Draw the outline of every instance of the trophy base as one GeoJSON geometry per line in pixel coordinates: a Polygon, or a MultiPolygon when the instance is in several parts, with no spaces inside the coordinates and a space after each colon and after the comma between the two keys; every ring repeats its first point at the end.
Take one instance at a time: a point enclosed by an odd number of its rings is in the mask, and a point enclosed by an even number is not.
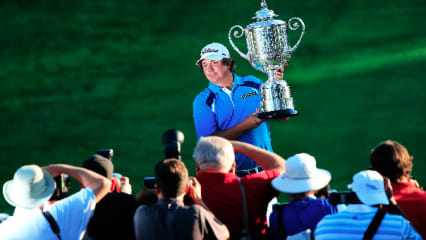
{"type": "Polygon", "coordinates": [[[258,114],[258,118],[263,119],[277,119],[287,117],[297,116],[299,114],[297,110],[293,109],[286,109],[284,110],[280,110],[268,112],[262,112],[258,114]]]}

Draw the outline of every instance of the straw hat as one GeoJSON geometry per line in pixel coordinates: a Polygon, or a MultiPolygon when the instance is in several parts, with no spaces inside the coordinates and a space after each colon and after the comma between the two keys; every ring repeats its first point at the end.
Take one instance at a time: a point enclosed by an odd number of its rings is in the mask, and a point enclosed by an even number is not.
{"type": "Polygon", "coordinates": [[[40,206],[45,202],[49,200],[53,193],[55,189],[56,185],[54,179],[50,173],[36,165],[25,165],[18,169],[15,173],[13,179],[6,182],[3,186],[3,194],[6,201],[11,205],[17,207],[28,208],[32,208],[40,206]]]}

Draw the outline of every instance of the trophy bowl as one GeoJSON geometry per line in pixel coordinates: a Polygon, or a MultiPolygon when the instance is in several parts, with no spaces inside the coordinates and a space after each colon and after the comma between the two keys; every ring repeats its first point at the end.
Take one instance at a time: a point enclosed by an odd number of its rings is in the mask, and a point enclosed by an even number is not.
{"type": "Polygon", "coordinates": [[[293,30],[299,29],[299,22],[302,27],[302,32],[296,44],[292,47],[288,44],[287,29],[287,23],[281,20],[273,19],[276,15],[273,11],[268,9],[265,0],[262,0],[261,5],[262,9],[256,12],[256,22],[249,24],[246,28],[236,25],[231,28],[228,34],[228,38],[233,48],[240,56],[249,61],[256,70],[266,73],[268,76],[268,80],[262,84],[260,89],[262,98],[261,105],[261,111],[257,117],[264,119],[272,119],[295,116],[298,115],[298,111],[294,109],[293,100],[290,94],[290,88],[285,80],[276,80],[274,76],[275,71],[280,69],[287,65],[291,55],[299,45],[305,30],[305,26],[302,20],[297,17],[290,18],[288,22],[288,29],[293,30]],[[238,39],[245,35],[248,52],[245,54],[238,49],[232,40],[232,35],[238,39]]]}

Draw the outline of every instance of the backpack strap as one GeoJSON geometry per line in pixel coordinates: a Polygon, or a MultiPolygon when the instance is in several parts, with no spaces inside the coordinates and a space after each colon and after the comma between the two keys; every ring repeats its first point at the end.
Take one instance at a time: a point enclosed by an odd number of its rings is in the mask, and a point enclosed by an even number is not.
{"type": "Polygon", "coordinates": [[[280,238],[285,239],[287,238],[287,234],[284,225],[283,218],[283,214],[285,206],[281,207],[283,208],[278,209],[277,214],[277,222],[278,230],[280,238]]]}
{"type": "Polygon", "coordinates": [[[247,204],[246,200],[246,196],[245,191],[243,185],[241,181],[239,181],[240,186],[242,195],[243,203],[243,221],[242,238],[240,239],[246,239],[250,240],[251,238],[250,233],[249,235],[248,217],[247,204]]]}
{"type": "Polygon", "coordinates": [[[363,240],[371,240],[377,231],[386,213],[384,210],[380,209],[379,208],[372,220],[363,236],[363,240]]]}
{"type": "Polygon", "coordinates": [[[61,240],[60,231],[60,229],[57,223],[51,214],[47,211],[42,211],[43,216],[44,216],[49,223],[51,228],[54,233],[58,238],[60,240],[61,240]]]}

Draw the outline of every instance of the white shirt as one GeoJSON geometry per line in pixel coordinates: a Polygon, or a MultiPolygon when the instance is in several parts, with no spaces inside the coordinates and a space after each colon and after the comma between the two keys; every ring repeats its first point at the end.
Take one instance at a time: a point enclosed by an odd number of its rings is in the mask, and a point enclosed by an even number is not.
{"type": "MultiPolygon", "coordinates": [[[[63,240],[75,240],[81,238],[90,219],[93,214],[96,203],[93,191],[89,188],[85,188],[70,196],[53,204],[48,210],[56,221],[60,229],[60,235],[63,240]]],[[[0,240],[4,240],[33,239],[54,240],[58,239],[51,228],[48,222],[43,215],[40,209],[28,209],[16,208],[13,216],[10,217],[2,223],[0,225],[0,240]]]]}

